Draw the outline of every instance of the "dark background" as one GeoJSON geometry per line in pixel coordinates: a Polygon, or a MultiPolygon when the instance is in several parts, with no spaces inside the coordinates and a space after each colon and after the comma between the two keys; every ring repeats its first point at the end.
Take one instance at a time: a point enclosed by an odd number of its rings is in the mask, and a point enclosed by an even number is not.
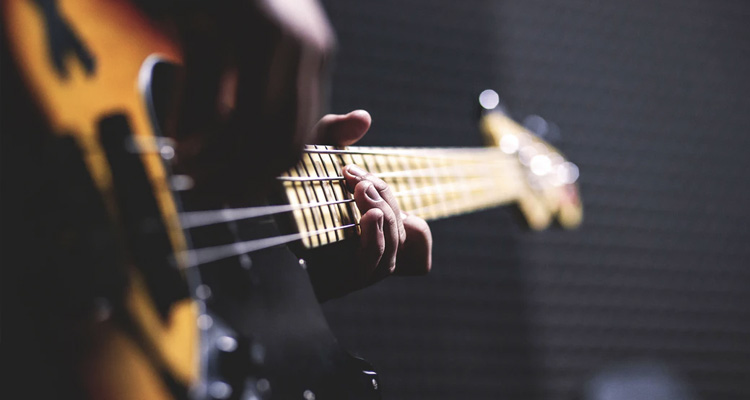
{"type": "Polygon", "coordinates": [[[433,273],[425,278],[396,278],[324,306],[331,324],[342,343],[372,361],[382,375],[385,399],[577,398],[586,382],[604,369],[635,364],[660,365],[683,382],[698,399],[750,399],[750,183],[746,174],[750,171],[750,5],[742,1],[594,1],[384,0],[374,1],[328,0],[324,2],[340,38],[340,47],[332,95],[333,113],[364,107],[372,113],[375,123],[364,143],[374,145],[481,146],[475,118],[476,96],[483,88],[496,88],[516,119],[535,113],[555,122],[563,132],[557,145],[580,167],[586,221],[578,231],[526,232],[515,223],[508,209],[498,209],[432,223],[435,244],[433,273]]]}

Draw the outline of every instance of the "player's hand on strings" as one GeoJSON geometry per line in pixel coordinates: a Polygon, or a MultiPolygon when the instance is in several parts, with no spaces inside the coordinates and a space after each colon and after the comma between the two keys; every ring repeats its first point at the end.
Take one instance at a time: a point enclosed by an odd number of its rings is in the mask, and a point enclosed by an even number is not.
{"type": "MultiPolygon", "coordinates": [[[[428,273],[431,267],[432,236],[427,223],[421,218],[403,213],[391,188],[382,180],[367,171],[361,165],[346,165],[343,170],[347,187],[354,195],[355,202],[362,215],[360,222],[361,236],[357,244],[345,243],[326,246],[313,252],[309,270],[318,297],[322,300],[343,295],[376,282],[390,275],[422,275],[428,273]],[[334,259],[333,264],[324,265],[323,258],[334,259]]],[[[344,115],[327,115],[320,120],[314,129],[318,142],[343,146],[350,145],[362,138],[371,125],[371,117],[365,110],[357,110],[344,115]]]]}

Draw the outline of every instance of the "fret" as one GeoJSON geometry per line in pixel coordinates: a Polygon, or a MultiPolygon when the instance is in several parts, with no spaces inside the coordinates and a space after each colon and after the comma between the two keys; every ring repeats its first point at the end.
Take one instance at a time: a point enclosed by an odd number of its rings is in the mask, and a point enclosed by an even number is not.
{"type": "MultiPolygon", "coordinates": [[[[331,154],[320,154],[323,170],[326,176],[341,176],[337,169],[331,154]]],[[[330,199],[336,201],[344,199],[336,190],[340,190],[341,181],[328,181],[323,184],[324,190],[330,199]]],[[[332,206],[332,211],[334,226],[341,226],[345,225],[345,217],[340,203],[332,206]]],[[[338,230],[336,231],[336,241],[341,240],[345,238],[345,232],[338,230]]],[[[326,148],[326,146],[314,146],[317,148],[326,148]]]]}
{"type": "MultiPolygon", "coordinates": [[[[294,214],[297,223],[299,231],[309,232],[314,231],[316,226],[312,213],[309,208],[295,210],[294,214]],[[300,226],[299,221],[303,221],[304,229],[300,226]]],[[[298,200],[298,204],[307,204],[311,202],[308,198],[303,186],[303,182],[286,182],[294,189],[290,191],[295,195],[294,197],[298,200]]],[[[316,247],[321,244],[315,234],[307,237],[303,238],[303,244],[307,247],[316,247]]],[[[300,177],[300,172],[299,167],[295,167],[289,171],[289,175],[293,177],[300,177]]]]}
{"type": "MultiPolygon", "coordinates": [[[[355,164],[367,170],[367,162],[366,162],[363,154],[349,154],[350,161],[345,165],[355,164]]],[[[351,208],[353,215],[354,220],[357,224],[357,233],[361,235],[361,229],[359,225],[359,221],[361,220],[362,215],[358,208],[355,204],[351,204],[351,208]]]]}
{"type": "Polygon", "coordinates": [[[435,158],[426,158],[424,161],[425,168],[432,173],[424,177],[425,183],[438,188],[434,191],[433,191],[429,198],[430,205],[437,205],[435,213],[432,217],[437,217],[442,215],[446,215],[445,202],[445,193],[446,189],[440,182],[437,177],[437,173],[435,173],[435,158]]]}
{"type": "Polygon", "coordinates": [[[380,169],[376,159],[375,155],[367,154],[361,156],[363,160],[364,166],[363,164],[363,168],[369,172],[373,173],[377,173],[380,172],[380,169]]]}
{"type": "MultiPolygon", "coordinates": [[[[336,222],[337,218],[335,215],[335,205],[319,206],[323,222],[323,228],[325,229],[337,226],[336,222]]],[[[335,199],[329,193],[325,185],[328,181],[319,181],[317,182],[310,182],[313,189],[316,194],[316,198],[327,203],[335,199]]],[[[328,177],[329,175],[325,172],[320,154],[307,153],[310,160],[313,171],[317,177],[328,177]]],[[[338,240],[338,231],[329,231],[326,235],[327,240],[334,242],[338,240]]]]}
{"type": "MultiPolygon", "coordinates": [[[[394,194],[404,190],[406,190],[406,179],[402,176],[386,177],[381,178],[390,186],[394,194]]],[[[387,157],[389,172],[392,174],[400,171],[404,171],[401,162],[402,156],[396,155],[392,155],[387,157]]],[[[402,212],[407,212],[411,206],[410,202],[407,198],[404,202],[399,201],[399,206],[402,212]]]]}
{"type": "MultiPolygon", "coordinates": [[[[471,192],[469,188],[468,182],[471,176],[472,175],[468,172],[464,180],[463,179],[459,185],[459,191],[461,195],[461,199],[458,204],[459,204],[459,212],[463,212],[469,208],[474,203],[471,192]]],[[[465,161],[460,164],[467,170],[469,171],[465,161]]]]}
{"type": "MultiPolygon", "coordinates": [[[[420,182],[427,187],[433,187],[433,189],[425,193],[425,203],[428,209],[432,210],[428,216],[429,219],[434,219],[440,217],[439,206],[439,194],[445,190],[445,188],[439,185],[435,185],[433,178],[434,172],[431,174],[420,174],[420,182]]],[[[432,166],[433,157],[425,158],[419,161],[419,168],[429,171],[432,166]]]]}
{"type": "MultiPolygon", "coordinates": [[[[394,166],[394,171],[410,171],[410,167],[407,158],[401,155],[396,155],[392,157],[394,166]]],[[[408,212],[416,208],[413,199],[409,196],[405,196],[398,200],[403,212],[408,212]]],[[[398,185],[394,193],[397,193],[407,191],[409,187],[408,177],[403,175],[392,179],[398,182],[398,185]]]]}
{"type": "MultiPolygon", "coordinates": [[[[412,193],[421,186],[414,175],[409,175],[407,179],[408,187],[407,193],[412,193]]],[[[414,209],[419,209],[424,207],[422,196],[418,195],[410,195],[410,194],[406,196],[412,201],[414,209]]],[[[420,169],[415,158],[411,157],[405,157],[406,164],[407,166],[406,171],[411,171],[415,170],[420,169]]]]}
{"type": "MultiPolygon", "coordinates": [[[[358,224],[361,217],[361,213],[354,202],[350,202],[350,203],[340,205],[344,208],[346,217],[347,224],[356,223],[355,227],[356,234],[362,233],[358,224]]],[[[333,164],[338,166],[336,170],[339,176],[343,176],[343,167],[352,164],[357,164],[351,154],[337,153],[328,153],[332,158],[334,157],[338,160],[333,164]]],[[[346,182],[342,180],[338,186],[338,195],[343,199],[352,199],[353,195],[349,191],[346,185],[346,182]]],[[[354,231],[346,229],[345,235],[355,235],[354,231]]],[[[332,147],[329,147],[330,150],[336,150],[332,147]]]]}
{"type": "MultiPolygon", "coordinates": [[[[444,174],[440,177],[439,182],[446,187],[445,200],[444,204],[446,215],[451,215],[458,212],[455,203],[457,196],[455,182],[459,180],[459,177],[453,176],[448,176],[448,174],[444,174]]],[[[446,171],[450,169],[448,158],[443,154],[438,160],[438,165],[441,170],[446,171]]]]}
{"type": "MultiPolygon", "coordinates": [[[[320,207],[312,207],[308,209],[313,218],[313,225],[314,230],[330,228],[326,223],[320,207]]],[[[316,182],[311,182],[302,182],[302,186],[309,201],[317,203],[325,202],[320,197],[314,186],[316,182]]],[[[315,177],[310,173],[311,167],[311,160],[303,158],[303,161],[300,163],[301,169],[300,173],[302,173],[309,177],[315,177]]],[[[327,244],[327,233],[317,233],[315,236],[321,245],[327,244]]]]}
{"type": "MultiPolygon", "coordinates": [[[[514,202],[521,196],[527,196],[530,188],[527,183],[526,171],[518,162],[515,156],[504,153],[499,149],[427,149],[354,147],[345,149],[328,146],[309,146],[302,163],[281,177],[291,204],[323,203],[354,198],[340,178],[344,165],[355,164],[381,178],[388,183],[398,200],[402,210],[430,220],[514,202]]],[[[361,214],[355,204],[351,202],[344,204],[331,204],[294,210],[294,217],[301,232],[310,232],[359,222],[361,214]]],[[[354,230],[340,230],[313,235],[302,240],[305,246],[314,247],[342,240],[355,234],[354,230]]],[[[554,201],[556,192],[552,191],[539,192],[540,199],[546,203],[554,201]]],[[[361,232],[357,224],[357,233],[361,232]]]]}

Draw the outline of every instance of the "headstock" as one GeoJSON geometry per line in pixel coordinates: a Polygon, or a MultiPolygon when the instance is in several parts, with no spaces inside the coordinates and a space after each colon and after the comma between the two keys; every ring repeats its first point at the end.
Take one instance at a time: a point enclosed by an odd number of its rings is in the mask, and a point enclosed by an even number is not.
{"type": "Polygon", "coordinates": [[[577,182],[579,173],[578,167],[564,157],[560,151],[510,118],[501,107],[497,93],[491,90],[485,90],[478,96],[483,115],[480,120],[480,127],[488,146],[496,146],[508,155],[515,156],[526,179],[518,198],[518,205],[528,224],[533,229],[538,230],[546,228],[555,219],[563,228],[574,228],[581,224],[583,213],[577,182]]]}

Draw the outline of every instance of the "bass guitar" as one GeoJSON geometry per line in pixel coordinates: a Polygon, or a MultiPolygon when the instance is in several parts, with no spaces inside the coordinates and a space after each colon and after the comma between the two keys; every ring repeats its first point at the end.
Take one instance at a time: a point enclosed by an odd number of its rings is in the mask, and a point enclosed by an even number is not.
{"type": "MultiPolygon", "coordinates": [[[[185,54],[172,33],[127,0],[6,0],[2,2],[3,54],[3,91],[9,82],[29,97],[38,120],[22,121],[27,114],[2,110],[13,123],[4,126],[3,136],[39,141],[38,153],[54,200],[43,218],[31,206],[38,194],[31,189],[19,200],[18,225],[41,219],[34,234],[50,245],[38,261],[19,273],[23,281],[27,272],[45,268],[51,272],[43,286],[54,290],[36,293],[42,300],[36,309],[40,338],[49,342],[34,360],[53,372],[49,377],[54,385],[70,386],[89,397],[107,399],[232,398],[378,398],[379,382],[370,365],[341,351],[328,328],[303,268],[269,267],[271,255],[298,264],[283,245],[290,244],[300,253],[357,236],[360,215],[342,181],[342,166],[356,162],[392,185],[404,211],[430,220],[515,203],[532,229],[543,229],[554,221],[569,229],[580,224],[583,215],[577,185],[578,170],[559,151],[490,106],[479,122],[489,147],[462,149],[306,146],[300,164],[278,177],[278,202],[251,207],[207,209],[191,190],[194,177],[172,173],[172,162],[176,154],[176,138],[165,136],[160,119],[158,74],[181,64],[185,54]],[[330,374],[304,367],[315,359],[325,365],[344,364],[352,372],[336,378],[351,380],[351,392],[327,391],[330,374]],[[44,126],[43,132],[23,130],[33,122],[44,126]],[[314,350],[302,349],[301,344],[314,340],[314,350]],[[268,218],[275,218],[282,230],[277,229],[268,218]]],[[[14,336],[3,334],[4,347],[14,336]]],[[[5,148],[3,158],[15,151],[5,148]]]]}

